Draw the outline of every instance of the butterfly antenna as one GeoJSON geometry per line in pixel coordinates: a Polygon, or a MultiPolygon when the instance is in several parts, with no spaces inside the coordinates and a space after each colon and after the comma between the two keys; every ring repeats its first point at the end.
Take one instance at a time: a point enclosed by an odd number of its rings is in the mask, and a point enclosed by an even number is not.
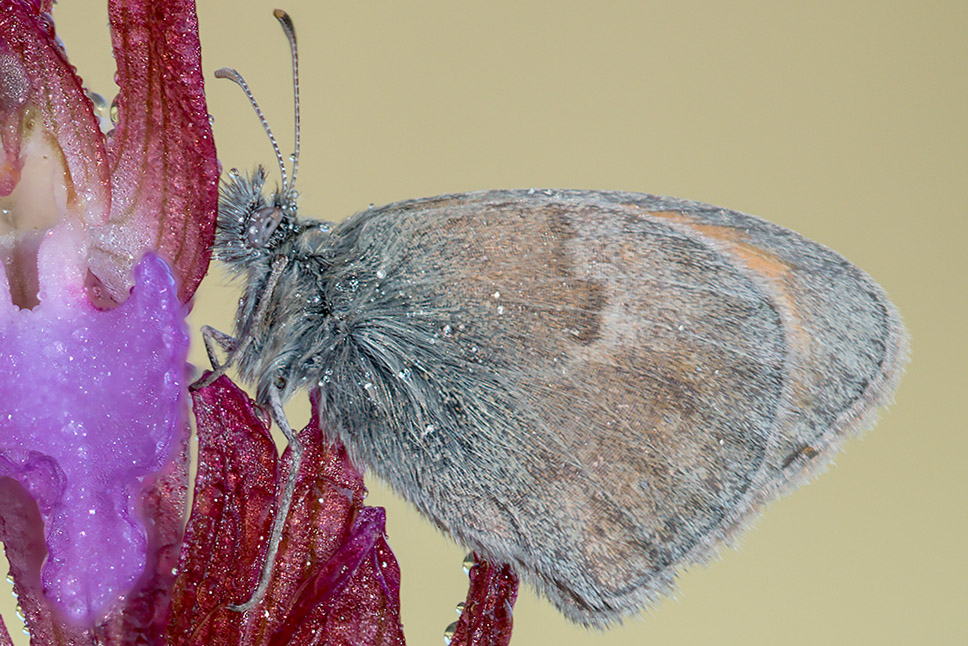
{"type": "Polygon", "coordinates": [[[300,146],[300,103],[299,82],[297,41],[293,22],[289,15],[281,9],[277,9],[272,13],[282,27],[290,46],[292,63],[293,90],[294,100],[294,117],[295,147],[291,158],[292,162],[292,172],[288,191],[293,190],[296,180],[298,169],[300,146]]]}
{"type": "Polygon", "coordinates": [[[287,187],[287,174],[281,152],[270,126],[248,85],[239,72],[232,68],[227,67],[216,70],[214,74],[216,78],[226,78],[234,82],[241,87],[257,115],[267,134],[276,155],[280,170],[283,188],[287,187]]]}

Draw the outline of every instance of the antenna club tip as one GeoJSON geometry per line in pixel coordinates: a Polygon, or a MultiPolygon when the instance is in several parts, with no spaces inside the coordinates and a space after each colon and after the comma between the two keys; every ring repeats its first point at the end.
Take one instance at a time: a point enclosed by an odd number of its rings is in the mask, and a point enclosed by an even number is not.
{"type": "Polygon", "coordinates": [[[214,73],[215,78],[234,78],[239,76],[239,73],[235,69],[228,67],[224,67],[217,69],[214,73]]]}
{"type": "Polygon", "coordinates": [[[295,31],[294,24],[288,13],[280,9],[276,9],[272,12],[274,16],[282,26],[288,37],[294,40],[295,38],[295,31]]]}

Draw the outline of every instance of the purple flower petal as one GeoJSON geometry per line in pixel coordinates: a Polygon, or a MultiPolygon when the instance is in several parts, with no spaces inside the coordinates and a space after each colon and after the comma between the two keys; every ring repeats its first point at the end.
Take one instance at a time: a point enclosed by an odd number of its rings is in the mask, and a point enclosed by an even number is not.
{"type": "Polygon", "coordinates": [[[145,571],[136,585],[125,597],[124,603],[116,605],[98,624],[77,625],[65,622],[63,613],[43,595],[40,577],[41,566],[47,554],[43,533],[44,526],[36,503],[19,484],[9,478],[0,478],[0,539],[4,543],[19,607],[31,634],[31,643],[47,646],[129,646],[133,644],[163,644],[174,572],[181,543],[183,515],[187,495],[188,445],[186,436],[176,457],[151,483],[147,480],[139,511],[148,529],[148,563],[145,571]]]}
{"type": "Polygon", "coordinates": [[[0,373],[6,376],[0,384],[0,474],[16,478],[38,503],[44,520],[49,555],[42,574],[46,594],[76,620],[91,620],[134,583],[146,565],[146,531],[134,513],[144,477],[168,463],[186,428],[185,365],[188,342],[184,313],[171,272],[162,260],[148,255],[136,268],[136,284],[129,299],[114,311],[99,311],[88,302],[84,285],[86,270],[83,246],[70,226],[61,226],[49,232],[39,251],[40,304],[28,311],[12,305],[5,277],[0,276],[0,373]]]}

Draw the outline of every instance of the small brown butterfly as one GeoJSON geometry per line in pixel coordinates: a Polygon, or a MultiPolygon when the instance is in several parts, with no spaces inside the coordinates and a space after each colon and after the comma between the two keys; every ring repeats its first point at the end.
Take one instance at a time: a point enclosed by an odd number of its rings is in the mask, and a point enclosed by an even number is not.
{"type": "MultiPolygon", "coordinates": [[[[276,146],[283,185],[266,197],[262,167],[248,178],[233,171],[222,190],[215,253],[246,280],[233,337],[207,328],[206,339],[217,375],[234,361],[299,453],[298,442],[285,419],[281,404],[299,389],[319,388],[322,423],[348,447],[353,460],[377,474],[454,539],[491,561],[510,563],[571,620],[600,627],[635,612],[670,590],[679,567],[704,560],[766,504],[824,467],[847,437],[871,425],[878,408],[890,398],[906,360],[906,334],[895,309],[873,279],[834,252],[795,233],[747,214],[695,202],[635,193],[559,190],[486,191],[414,200],[366,210],[333,227],[297,214],[298,84],[295,33],[288,15],[276,12],[293,48],[297,137],[291,180],[276,146]],[[231,353],[218,367],[213,342],[231,353]]],[[[271,563],[289,500],[284,498],[270,546],[271,563]]],[[[242,77],[232,70],[218,71],[241,85],[266,124],[242,77]]],[[[262,585],[244,609],[261,599],[269,574],[267,564],[262,585]]]]}

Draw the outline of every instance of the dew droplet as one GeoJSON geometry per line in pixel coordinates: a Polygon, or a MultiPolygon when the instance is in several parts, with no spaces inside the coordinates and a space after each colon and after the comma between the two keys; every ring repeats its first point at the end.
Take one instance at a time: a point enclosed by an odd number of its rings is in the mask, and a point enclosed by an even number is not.
{"type": "Polygon", "coordinates": [[[475,566],[477,563],[474,553],[468,553],[464,558],[462,563],[462,567],[465,573],[465,574],[469,574],[471,568],[475,566]]]}
{"type": "Polygon", "coordinates": [[[96,116],[103,117],[107,109],[107,102],[103,96],[95,92],[86,89],[85,93],[92,102],[96,116]]]}
{"type": "Polygon", "coordinates": [[[118,98],[116,95],[112,100],[110,106],[109,113],[109,117],[112,124],[116,126],[118,123],[120,116],[120,109],[118,103],[118,98]]]}
{"type": "Polygon", "coordinates": [[[443,636],[445,645],[449,646],[456,632],[458,622],[455,621],[448,625],[444,630],[443,636]]]}

